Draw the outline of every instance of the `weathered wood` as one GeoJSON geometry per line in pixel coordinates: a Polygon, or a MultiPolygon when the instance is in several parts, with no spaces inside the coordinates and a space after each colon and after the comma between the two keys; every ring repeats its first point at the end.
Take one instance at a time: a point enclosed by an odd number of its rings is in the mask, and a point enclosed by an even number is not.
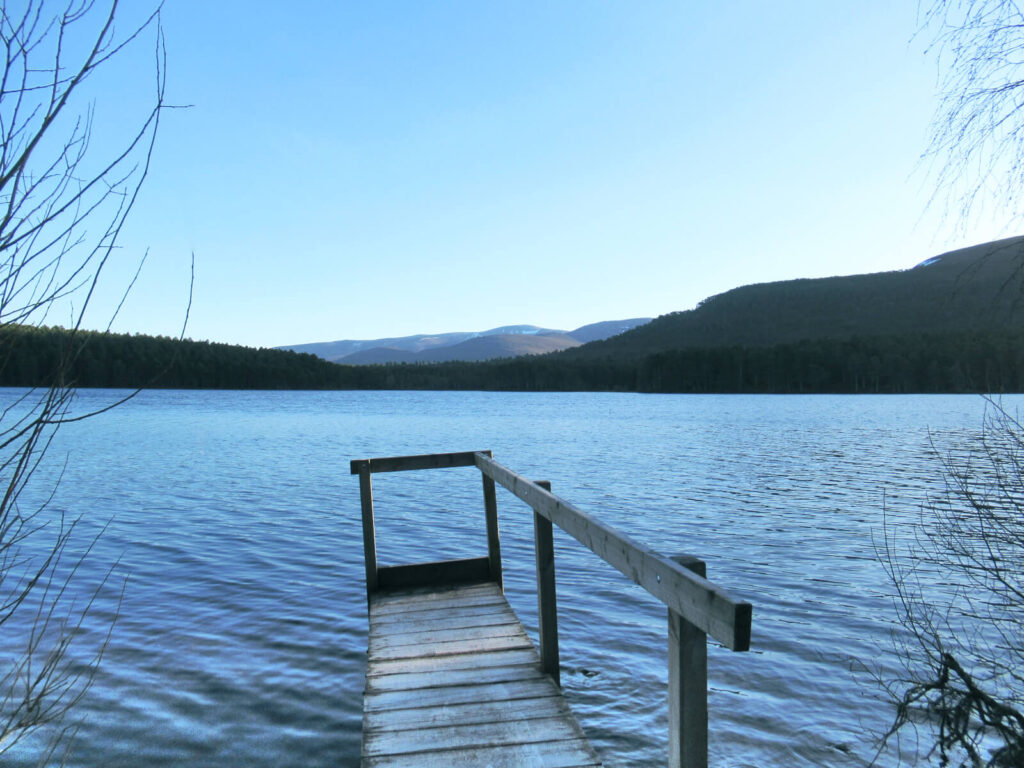
{"type": "Polygon", "coordinates": [[[364,467],[359,470],[362,525],[364,551],[366,588],[368,601],[378,586],[378,572],[376,555],[374,517],[371,476],[368,467],[364,467]]]}
{"type": "Polygon", "coordinates": [[[419,648],[412,646],[370,648],[370,661],[435,657],[459,654],[474,654],[496,650],[531,649],[533,646],[526,634],[509,636],[472,639],[460,639],[447,642],[433,644],[419,648]]]}
{"type": "MultiPolygon", "coordinates": [[[[535,511],[533,516],[534,521],[535,562],[537,586],[539,642],[541,668],[545,673],[550,675],[556,684],[560,685],[560,665],[557,624],[557,607],[552,522],[535,511]]],[[[537,485],[550,493],[551,488],[550,481],[537,481],[537,485]]]]}
{"type": "Polygon", "coordinates": [[[361,768],[452,768],[456,766],[486,766],[490,768],[523,768],[527,766],[542,766],[546,768],[581,768],[600,765],[585,739],[565,741],[492,746],[430,752],[421,752],[375,758],[371,757],[363,760],[361,768]]]}
{"type": "MultiPolygon", "coordinates": [[[[707,635],[670,608],[668,610],[668,622],[669,764],[670,768],[708,768],[707,635]]],[[[681,565],[704,576],[707,570],[703,561],[691,556],[680,556],[672,559],[681,565]]]]}
{"type": "Polygon", "coordinates": [[[521,649],[494,651],[484,654],[469,654],[409,659],[381,660],[367,670],[367,679],[377,675],[412,674],[427,672],[462,670],[484,670],[489,668],[525,665],[534,664],[539,668],[539,661],[535,648],[521,649]]]}
{"type": "Polygon", "coordinates": [[[390,647],[413,646],[420,648],[425,648],[438,643],[452,642],[459,639],[478,639],[518,635],[522,634],[522,626],[516,621],[504,621],[502,622],[468,627],[462,626],[460,621],[455,627],[448,625],[424,629],[421,623],[417,623],[410,631],[402,631],[391,624],[385,626],[394,628],[394,632],[376,632],[370,635],[370,645],[376,647],[390,647]]]}
{"type": "Polygon", "coordinates": [[[441,584],[453,584],[465,582],[477,582],[489,579],[491,566],[488,558],[471,558],[394,566],[383,566],[377,568],[377,584],[379,589],[441,584]]]}
{"type": "MultiPolygon", "coordinates": [[[[555,716],[514,720],[505,719],[484,723],[455,724],[442,727],[429,727],[410,730],[385,731],[370,729],[364,739],[364,756],[389,755],[437,750],[455,750],[476,747],[490,747],[502,745],[519,745],[529,743],[548,743],[578,738],[582,735],[575,723],[560,716],[556,709],[555,716]]],[[[538,702],[549,702],[550,698],[534,700],[538,702]]]]}
{"type": "Polygon", "coordinates": [[[385,717],[376,718],[371,728],[378,732],[385,732],[426,728],[438,728],[492,723],[504,720],[513,722],[536,717],[538,712],[560,716],[568,713],[568,706],[558,694],[549,688],[542,697],[476,702],[465,704],[454,704],[441,707],[422,707],[390,710],[385,717]]]}
{"type": "Polygon", "coordinates": [[[749,649],[752,608],[750,603],[736,598],[723,589],[637,542],[610,526],[600,522],[578,508],[499,464],[483,453],[477,453],[475,460],[479,469],[524,501],[545,518],[556,524],[625,575],[637,583],[702,631],[714,637],[732,650],[740,651],[749,649]]]}
{"type": "Polygon", "coordinates": [[[508,639],[514,637],[528,639],[518,621],[509,623],[500,623],[484,626],[438,630],[398,632],[392,634],[376,633],[369,638],[371,648],[399,648],[409,646],[416,648],[425,656],[432,647],[443,648],[449,643],[495,638],[508,639]]]}
{"type": "Polygon", "coordinates": [[[478,592],[468,595],[461,601],[458,595],[451,594],[444,596],[440,596],[428,603],[426,597],[419,601],[407,603],[373,602],[379,616],[395,614],[408,614],[433,611],[437,609],[463,607],[481,607],[500,605],[501,596],[485,592],[478,592]]]}
{"type": "Polygon", "coordinates": [[[399,590],[385,591],[375,596],[374,605],[378,608],[390,605],[418,607],[424,605],[431,605],[436,601],[453,598],[460,602],[469,597],[484,596],[489,596],[499,601],[503,599],[501,591],[495,589],[493,583],[487,580],[474,584],[443,585],[443,584],[404,588],[399,590]],[[409,600],[414,596],[416,600],[409,600]]]}
{"type": "MultiPolygon", "coordinates": [[[[524,663],[485,667],[474,667],[458,669],[452,668],[445,668],[445,680],[451,685],[494,683],[503,683],[542,678],[542,674],[537,663],[528,658],[524,663]]],[[[412,672],[388,674],[380,674],[378,665],[378,673],[367,677],[366,693],[417,689],[431,686],[437,679],[438,669],[434,668],[424,672],[412,672]]],[[[528,651],[515,651],[523,657],[527,659],[528,651]]],[[[490,654],[491,658],[497,654],[490,654]]]]}
{"type": "Polygon", "coordinates": [[[512,700],[522,698],[536,698],[547,695],[558,695],[558,690],[547,677],[539,677],[529,680],[480,684],[449,684],[442,674],[436,678],[437,684],[421,689],[394,690],[364,695],[364,713],[378,713],[394,710],[428,706],[442,707],[451,705],[500,700],[512,700]]]}
{"type": "MultiPolygon", "coordinates": [[[[515,616],[508,616],[499,604],[473,607],[461,610],[456,614],[419,618],[416,622],[416,631],[426,632],[433,631],[446,631],[462,628],[470,629],[485,626],[500,625],[506,623],[516,623],[515,616]]],[[[393,637],[407,630],[407,618],[405,614],[380,615],[370,633],[379,632],[393,637]]]]}
{"type": "Polygon", "coordinates": [[[360,473],[364,467],[373,473],[420,470],[469,466],[474,466],[476,453],[490,456],[492,451],[446,453],[350,460],[350,473],[354,475],[360,473]]]}
{"type": "Polygon", "coordinates": [[[495,582],[442,587],[379,591],[371,598],[367,677],[364,705],[362,766],[498,765],[596,766],[600,763],[552,679],[541,672],[538,654],[495,582]],[[481,615],[491,618],[494,624],[476,625],[481,615]],[[459,595],[466,595],[470,604],[464,607],[459,604],[459,595]],[[479,602],[489,599],[501,601],[499,606],[479,602]]]}
{"type": "Polygon", "coordinates": [[[696,556],[688,554],[681,554],[670,557],[672,561],[703,578],[707,578],[706,567],[706,562],[696,556]]]}
{"type": "Polygon", "coordinates": [[[497,510],[496,492],[494,480],[482,474],[483,491],[488,549],[488,556],[490,567],[490,578],[503,587],[500,543],[497,510]]]}

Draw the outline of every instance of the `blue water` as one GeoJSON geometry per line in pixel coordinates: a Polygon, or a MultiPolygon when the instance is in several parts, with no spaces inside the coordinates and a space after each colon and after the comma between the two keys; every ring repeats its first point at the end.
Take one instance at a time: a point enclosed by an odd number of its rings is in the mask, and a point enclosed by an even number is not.
{"type": "MultiPolygon", "coordinates": [[[[111,412],[61,429],[24,500],[41,500],[64,472],[45,515],[82,516],[72,546],[81,547],[107,526],[72,583],[83,600],[110,573],[73,648],[85,661],[117,618],[95,683],[73,713],[83,719],[68,766],[341,766],[358,765],[366,626],[357,480],[347,471],[350,458],[492,448],[496,459],[531,478],[551,480],[555,492],[665,554],[693,553],[707,560],[709,578],[754,604],[753,643],[749,654],[710,649],[710,758],[718,766],[865,766],[873,754],[872,737],[889,718],[870,675],[857,660],[891,671],[892,591],[874,553],[885,511],[893,530],[906,529],[928,494],[941,489],[941,473],[931,450],[960,447],[981,429],[984,401],[971,396],[655,396],[623,394],[376,392],[145,392],[111,412]]],[[[559,619],[564,689],[584,728],[608,765],[662,764],[666,747],[666,619],[660,603],[556,529],[559,619]]],[[[375,476],[378,549],[382,565],[486,553],[479,472],[468,468],[375,476]]],[[[520,501],[498,489],[506,594],[532,634],[536,625],[531,513],[520,501]]],[[[0,653],[10,653],[24,637],[24,625],[0,626],[0,653]]],[[[86,390],[74,406],[83,411],[111,401],[118,393],[86,390]]],[[[13,750],[13,765],[27,764],[38,743],[30,741],[13,750]]],[[[28,545],[42,552],[51,532],[43,530],[28,545]]]]}

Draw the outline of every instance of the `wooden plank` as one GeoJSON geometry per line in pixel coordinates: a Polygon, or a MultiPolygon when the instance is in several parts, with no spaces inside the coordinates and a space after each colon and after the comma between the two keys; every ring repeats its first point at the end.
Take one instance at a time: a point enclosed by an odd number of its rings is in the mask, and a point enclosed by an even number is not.
{"type": "MultiPolygon", "coordinates": [[[[668,624],[669,760],[669,768],[708,768],[707,635],[673,610],[668,609],[668,624]]],[[[705,563],[691,556],[681,556],[673,560],[703,576],[706,572],[705,563]]]]}
{"type": "Polygon", "coordinates": [[[449,560],[394,566],[378,567],[377,578],[378,589],[385,589],[438,584],[454,584],[462,582],[477,582],[489,579],[491,575],[490,564],[487,557],[449,560]]]}
{"type": "Polygon", "coordinates": [[[406,595],[399,599],[392,598],[391,593],[383,591],[376,594],[369,608],[374,618],[381,619],[391,618],[403,614],[408,621],[458,615],[463,611],[496,610],[500,612],[508,605],[498,585],[492,582],[487,583],[488,589],[482,589],[480,583],[464,582],[467,590],[463,598],[456,592],[423,592],[418,594],[406,595]]]}
{"type": "MultiPolygon", "coordinates": [[[[425,648],[438,643],[451,642],[457,639],[476,639],[500,637],[526,636],[518,621],[509,621],[504,623],[483,625],[473,627],[449,626],[417,631],[404,631],[391,633],[379,632],[369,635],[370,648],[400,647],[408,645],[425,648]]],[[[419,628],[418,624],[414,627],[419,628]]]]}
{"type": "Polygon", "coordinates": [[[376,613],[378,618],[383,618],[401,615],[437,613],[442,616],[445,610],[454,610],[460,607],[464,609],[500,607],[502,598],[489,593],[482,593],[466,598],[466,605],[460,606],[458,597],[440,598],[425,600],[420,605],[410,602],[396,602],[388,604],[380,604],[375,600],[371,603],[370,610],[376,613]]]}
{"type": "Polygon", "coordinates": [[[415,673],[433,670],[437,671],[475,669],[539,663],[535,648],[494,651],[477,655],[468,654],[410,659],[378,660],[367,672],[367,677],[378,675],[415,673]]]}
{"type": "Polygon", "coordinates": [[[552,688],[547,696],[509,700],[500,700],[448,705],[439,707],[427,707],[393,710],[372,714],[364,728],[382,732],[492,723],[505,720],[513,722],[524,719],[542,717],[564,717],[570,713],[568,706],[557,690],[552,688]]]}
{"type": "Polygon", "coordinates": [[[427,585],[420,587],[409,587],[397,588],[385,591],[375,596],[375,604],[387,604],[407,601],[414,598],[419,599],[429,599],[449,597],[453,595],[460,597],[478,593],[486,593],[503,600],[502,590],[497,589],[495,583],[487,580],[474,584],[463,583],[455,585],[427,585]]]}
{"type": "Polygon", "coordinates": [[[533,648],[531,640],[525,634],[521,636],[484,638],[480,639],[463,639],[431,645],[428,649],[419,651],[413,646],[400,646],[392,648],[371,648],[369,663],[406,658],[429,658],[459,654],[474,654],[484,652],[533,648]]]}
{"type": "MultiPolygon", "coordinates": [[[[560,665],[557,622],[557,607],[552,522],[534,511],[535,564],[537,587],[539,641],[541,668],[545,673],[550,675],[555,683],[560,685],[560,665]]],[[[549,493],[551,489],[550,482],[541,480],[536,484],[549,493]]]]}
{"type": "Polygon", "coordinates": [[[364,758],[361,768],[452,768],[456,766],[487,766],[491,768],[523,768],[527,766],[543,766],[547,768],[584,768],[601,765],[587,742],[583,738],[567,741],[524,744],[511,746],[481,747],[431,752],[419,752],[400,755],[364,758]]]}
{"type": "MultiPolygon", "coordinates": [[[[450,685],[458,685],[492,683],[504,683],[545,678],[534,660],[521,664],[490,667],[471,666],[464,669],[445,669],[445,681],[450,685]]],[[[410,690],[429,687],[437,681],[437,669],[431,669],[425,672],[417,672],[367,675],[366,693],[375,693],[387,691],[410,690]]]]}
{"type": "Polygon", "coordinates": [[[420,470],[469,466],[475,466],[475,455],[480,454],[490,456],[491,450],[474,452],[460,452],[389,457],[366,459],[358,459],[350,461],[350,473],[354,475],[359,473],[365,468],[371,473],[420,470]]]}
{"type": "Polygon", "coordinates": [[[445,749],[453,749],[561,741],[581,738],[582,734],[575,722],[564,717],[556,716],[511,721],[505,720],[479,724],[460,724],[441,727],[393,731],[370,730],[363,735],[363,756],[389,755],[445,749]]]}
{"type": "Polygon", "coordinates": [[[508,650],[525,646],[529,640],[519,623],[465,628],[454,628],[443,632],[401,633],[394,636],[383,633],[375,633],[369,639],[369,651],[372,657],[384,660],[395,658],[407,658],[418,649],[421,656],[436,655],[448,655],[453,652],[466,652],[508,650]],[[454,642],[464,644],[478,642],[482,647],[463,650],[455,650],[454,642]],[[410,649],[408,654],[400,649],[410,649]],[[506,646],[499,645],[503,640],[506,646]]]}
{"type": "Polygon", "coordinates": [[[496,492],[494,480],[482,474],[483,493],[485,510],[485,521],[486,527],[491,579],[503,586],[499,530],[497,512],[496,492]]]}
{"type": "Polygon", "coordinates": [[[456,585],[436,585],[428,587],[390,590],[377,593],[372,601],[371,610],[381,614],[398,611],[422,610],[432,610],[454,606],[469,606],[489,603],[506,604],[502,593],[494,582],[476,583],[467,583],[456,585]]]}
{"type": "Polygon", "coordinates": [[[752,608],[749,602],[737,599],[723,589],[635,541],[612,527],[600,522],[569,502],[557,497],[525,478],[499,464],[483,453],[477,453],[475,460],[478,468],[532,507],[535,511],[560,527],[625,575],[644,588],[700,630],[714,637],[732,650],[741,651],[749,649],[752,608]]]}
{"type": "MultiPolygon", "coordinates": [[[[415,624],[417,631],[427,632],[435,629],[439,630],[485,626],[507,622],[517,622],[515,615],[501,604],[486,605],[469,607],[454,614],[444,613],[437,615],[426,613],[417,616],[415,624]]],[[[375,634],[389,634],[399,632],[408,624],[408,617],[404,614],[380,615],[370,631],[371,638],[375,634]]]]}
{"type": "Polygon", "coordinates": [[[519,625],[504,625],[496,627],[485,627],[475,628],[471,631],[447,633],[430,637],[424,635],[417,641],[410,641],[406,634],[395,639],[379,635],[372,637],[369,642],[369,652],[372,657],[382,659],[407,658],[450,655],[452,653],[474,653],[480,651],[507,650],[529,646],[530,640],[519,625]]]}
{"type": "Polygon", "coordinates": [[[378,586],[377,576],[378,572],[375,542],[374,513],[373,506],[371,477],[368,468],[360,468],[359,475],[365,569],[365,577],[368,603],[378,586]]]}
{"type": "Polygon", "coordinates": [[[431,604],[418,607],[412,604],[394,604],[379,607],[371,603],[370,610],[376,612],[376,619],[383,622],[401,620],[407,622],[440,618],[444,616],[446,611],[458,611],[460,616],[482,611],[501,612],[504,605],[491,595],[480,595],[469,599],[471,601],[468,605],[460,607],[454,599],[442,600],[435,601],[431,604]]]}
{"type": "Polygon", "coordinates": [[[437,686],[414,690],[382,691],[364,695],[364,712],[368,713],[427,706],[443,706],[474,703],[492,700],[511,700],[519,698],[535,698],[547,696],[553,691],[557,691],[551,680],[543,676],[533,679],[481,684],[444,685],[444,676],[439,674],[437,686]]]}

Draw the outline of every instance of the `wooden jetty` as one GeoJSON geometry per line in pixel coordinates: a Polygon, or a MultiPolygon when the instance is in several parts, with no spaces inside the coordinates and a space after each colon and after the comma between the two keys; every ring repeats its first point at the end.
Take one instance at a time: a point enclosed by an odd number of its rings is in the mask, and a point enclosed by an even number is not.
{"type": "Polygon", "coordinates": [[[669,663],[669,766],[681,768],[707,767],[707,634],[735,652],[749,649],[752,607],[705,579],[705,563],[690,555],[665,558],[554,494],[546,481],[530,481],[496,462],[487,451],[352,460],[351,473],[359,476],[370,627],[362,745],[362,768],[453,766],[595,766],[601,764],[560,692],[553,530],[557,525],[668,606],[669,663]],[[477,558],[390,566],[377,564],[371,475],[375,473],[470,466],[481,470],[488,554],[477,558]],[[503,595],[496,484],[502,485],[533,509],[539,620],[539,649],[535,648],[503,595]]]}

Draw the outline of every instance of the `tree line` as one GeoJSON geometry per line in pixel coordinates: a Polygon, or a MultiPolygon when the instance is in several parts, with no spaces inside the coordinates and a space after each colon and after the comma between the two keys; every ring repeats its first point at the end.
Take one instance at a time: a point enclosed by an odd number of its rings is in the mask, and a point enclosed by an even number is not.
{"type": "Polygon", "coordinates": [[[337,365],[307,353],[160,337],[67,330],[53,327],[8,326],[0,330],[0,386],[47,386],[56,382],[81,387],[235,389],[381,389],[547,391],[630,391],[656,393],[919,393],[1024,392],[1024,332],[1003,331],[896,335],[812,340],[772,346],[696,348],[659,352],[639,358],[568,359],[560,355],[537,355],[481,362],[409,363],[378,365],[337,365]]]}
{"type": "Polygon", "coordinates": [[[0,329],[0,385],[21,387],[66,386],[108,388],[253,389],[321,389],[338,387],[341,383],[334,365],[312,355],[276,350],[154,336],[75,331],[54,327],[8,326],[0,329]]]}

